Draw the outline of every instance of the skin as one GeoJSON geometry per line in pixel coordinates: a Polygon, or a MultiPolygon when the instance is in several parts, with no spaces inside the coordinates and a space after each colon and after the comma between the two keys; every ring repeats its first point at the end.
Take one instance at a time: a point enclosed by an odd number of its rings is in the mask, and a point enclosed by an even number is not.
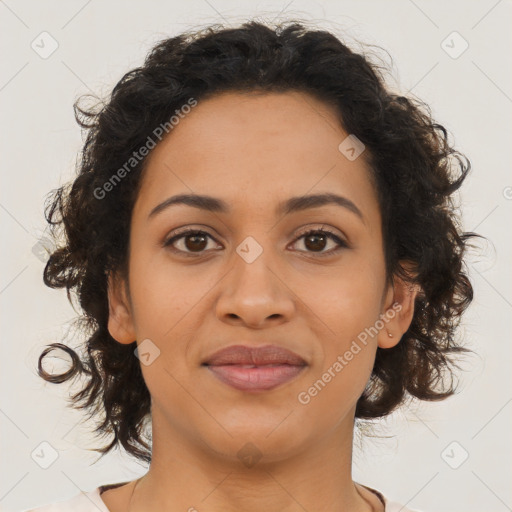
{"type": "Polygon", "coordinates": [[[101,495],[111,511],[181,511],[185,510],[290,512],[311,510],[364,512],[384,509],[375,495],[353,482],[351,472],[355,406],[370,377],[377,347],[393,347],[411,324],[416,289],[398,280],[386,286],[380,211],[364,155],[350,162],[337,148],[347,136],[330,106],[301,92],[246,94],[229,92],[199,102],[151,152],[133,212],[130,239],[128,283],[118,275],[109,276],[110,333],[121,344],[150,339],[161,353],[150,365],[140,365],[152,399],[153,457],[149,472],[140,479],[101,495]],[[234,389],[218,380],[201,362],[219,348],[234,344],[263,345],[275,343],[294,351],[308,362],[306,369],[293,380],[272,390],[253,394],[234,389]],[[298,394],[308,390],[366,328],[391,311],[395,302],[401,309],[307,405],[297,400],[298,394]],[[363,214],[363,220],[347,208],[332,204],[284,215],[275,215],[276,204],[291,197],[324,192],[336,193],[351,200],[363,214]],[[206,194],[224,200],[233,210],[229,213],[210,212],[185,205],[173,205],[148,218],[152,209],[173,195],[185,193],[206,194]],[[191,253],[190,258],[163,245],[177,229],[188,226],[208,233],[201,252],[191,252],[200,245],[189,237],[174,242],[175,249],[191,253]],[[338,245],[328,237],[317,246],[300,237],[306,230],[327,227],[349,245],[322,258],[338,245]],[[250,264],[235,250],[250,235],[264,251],[250,264]],[[263,457],[253,467],[246,467],[236,454],[247,443],[252,443],[263,457]]]}

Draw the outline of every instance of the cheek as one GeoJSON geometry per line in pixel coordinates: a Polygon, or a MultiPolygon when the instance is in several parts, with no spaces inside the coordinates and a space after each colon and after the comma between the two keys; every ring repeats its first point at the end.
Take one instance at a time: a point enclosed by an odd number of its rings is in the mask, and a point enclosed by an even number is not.
{"type": "Polygon", "coordinates": [[[318,403],[324,403],[327,408],[330,400],[341,405],[340,398],[354,403],[363,391],[370,376],[373,367],[377,345],[375,326],[380,314],[381,293],[384,285],[384,272],[381,262],[369,262],[363,266],[360,261],[357,269],[345,270],[329,279],[311,285],[307,294],[309,307],[322,321],[317,323],[316,337],[322,341],[311,383],[312,387],[309,391],[305,390],[311,397],[318,395],[318,403]]]}
{"type": "MultiPolygon", "coordinates": [[[[379,317],[385,275],[381,261],[373,261],[369,260],[365,262],[360,261],[353,265],[347,265],[318,281],[308,282],[307,287],[307,304],[315,314],[321,318],[339,343],[346,342],[349,338],[356,337],[361,331],[375,324],[379,317]]],[[[341,344],[338,348],[342,348],[341,344]]]]}
{"type": "MultiPolygon", "coordinates": [[[[330,411],[330,422],[338,423],[356,403],[364,390],[371,375],[374,363],[377,346],[377,341],[372,327],[378,319],[379,303],[377,295],[369,293],[357,293],[357,287],[353,288],[354,296],[350,295],[348,286],[345,294],[337,293],[332,295],[332,301],[322,317],[329,330],[320,327],[321,332],[315,333],[321,342],[310,377],[297,397],[300,404],[311,404],[320,411],[330,411]]],[[[317,414],[322,417],[323,412],[317,414]]]]}
{"type": "Polygon", "coordinates": [[[215,283],[211,276],[204,276],[204,279],[198,277],[194,267],[181,268],[177,265],[171,265],[168,259],[160,255],[156,258],[141,252],[133,257],[130,263],[130,285],[137,335],[163,341],[179,330],[181,325],[180,321],[184,318],[198,305],[215,283]]]}
{"type": "Polygon", "coordinates": [[[339,353],[322,368],[317,375],[312,378],[308,386],[298,391],[297,400],[304,408],[305,413],[310,417],[316,418],[315,422],[323,423],[317,426],[321,429],[327,426],[333,427],[339,424],[355,406],[366,386],[372,370],[375,353],[375,348],[369,345],[363,346],[354,349],[339,353]],[[346,356],[350,353],[350,359],[346,356]]]}

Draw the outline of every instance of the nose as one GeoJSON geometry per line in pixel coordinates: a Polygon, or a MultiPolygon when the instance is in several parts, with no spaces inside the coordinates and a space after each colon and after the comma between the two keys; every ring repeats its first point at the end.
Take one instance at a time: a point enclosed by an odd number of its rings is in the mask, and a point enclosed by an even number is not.
{"type": "Polygon", "coordinates": [[[293,293],[286,283],[286,278],[280,270],[278,265],[267,257],[267,251],[263,251],[255,260],[249,263],[237,254],[233,256],[235,260],[231,270],[221,282],[220,294],[216,304],[216,314],[221,321],[235,325],[244,325],[248,327],[259,329],[272,325],[278,325],[290,321],[295,311],[296,301],[293,293]]]}

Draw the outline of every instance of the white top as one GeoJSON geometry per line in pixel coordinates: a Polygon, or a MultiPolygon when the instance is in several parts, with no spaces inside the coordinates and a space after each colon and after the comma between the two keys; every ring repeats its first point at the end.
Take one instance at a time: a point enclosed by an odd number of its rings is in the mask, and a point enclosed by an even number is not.
{"type": "MultiPolygon", "coordinates": [[[[84,491],[68,500],[57,502],[37,508],[28,510],[20,511],[24,512],[110,512],[103,501],[100,495],[103,485],[89,492],[84,491]]],[[[364,487],[376,494],[385,506],[385,512],[419,512],[410,509],[396,502],[391,502],[378,491],[369,487],[365,486],[364,487]]],[[[124,482],[121,484],[111,484],[104,486],[109,488],[122,485],[129,482],[124,482]]]]}

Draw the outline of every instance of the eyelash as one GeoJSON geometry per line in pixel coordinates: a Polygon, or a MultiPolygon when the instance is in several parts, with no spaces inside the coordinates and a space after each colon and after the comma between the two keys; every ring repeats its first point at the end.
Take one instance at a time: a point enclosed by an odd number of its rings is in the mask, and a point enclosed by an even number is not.
{"type": "MultiPolygon", "coordinates": [[[[334,233],[328,229],[324,228],[319,229],[311,229],[301,234],[295,239],[293,243],[312,234],[323,234],[338,244],[338,247],[327,252],[299,251],[314,254],[320,257],[329,256],[337,253],[343,249],[348,248],[348,244],[334,233]]],[[[205,253],[205,251],[194,253],[180,250],[171,246],[176,241],[182,238],[193,235],[206,235],[216,242],[217,242],[208,232],[191,228],[189,228],[181,232],[164,241],[163,246],[169,248],[175,252],[178,252],[188,257],[196,257],[205,253]]]]}

